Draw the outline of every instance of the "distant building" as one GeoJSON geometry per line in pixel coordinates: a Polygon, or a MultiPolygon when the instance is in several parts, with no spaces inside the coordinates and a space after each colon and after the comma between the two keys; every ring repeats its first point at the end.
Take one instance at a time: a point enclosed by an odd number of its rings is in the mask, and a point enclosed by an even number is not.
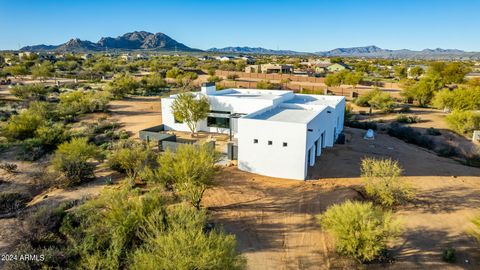
{"type": "Polygon", "coordinates": [[[233,56],[217,56],[216,59],[220,61],[232,61],[236,58],[233,56]]]}
{"type": "Polygon", "coordinates": [[[317,74],[324,74],[328,72],[328,67],[332,65],[331,63],[323,62],[319,62],[314,65],[314,72],[317,74]]]}
{"type": "Polygon", "coordinates": [[[20,59],[22,59],[26,57],[29,57],[34,53],[30,52],[26,51],[28,52],[22,52],[18,53],[19,60],[20,59]]]}
{"type": "Polygon", "coordinates": [[[141,60],[145,60],[149,59],[148,55],[143,53],[139,53],[135,55],[135,58],[141,60]]]}
{"type": "Polygon", "coordinates": [[[133,59],[132,55],[128,53],[125,53],[121,55],[120,58],[125,61],[127,62],[133,60],[133,59]]]}
{"type": "Polygon", "coordinates": [[[203,61],[213,60],[215,58],[206,55],[204,56],[198,57],[198,60],[203,61]]]}
{"type": "Polygon", "coordinates": [[[245,68],[245,72],[248,73],[261,73],[270,74],[274,73],[285,74],[289,74],[293,73],[293,66],[289,65],[279,64],[263,64],[259,65],[250,65],[245,68]]]}
{"type": "Polygon", "coordinates": [[[245,60],[248,65],[253,64],[254,64],[256,60],[253,57],[249,56],[241,56],[240,59],[245,60]]]}
{"type": "Polygon", "coordinates": [[[340,62],[338,63],[330,64],[327,68],[328,72],[336,72],[344,70],[352,70],[350,69],[352,68],[344,63],[340,62]]]}
{"type": "Polygon", "coordinates": [[[85,54],[84,54],[80,57],[85,60],[93,58],[93,55],[89,53],[85,54]]]}

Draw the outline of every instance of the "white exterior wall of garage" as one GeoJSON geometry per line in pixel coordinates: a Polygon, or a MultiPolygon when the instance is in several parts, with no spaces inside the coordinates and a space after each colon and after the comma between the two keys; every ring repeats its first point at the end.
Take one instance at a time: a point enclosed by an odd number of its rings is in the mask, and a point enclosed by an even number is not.
{"type": "MultiPolygon", "coordinates": [[[[304,180],[307,176],[308,166],[315,165],[315,157],[321,155],[321,148],[332,147],[336,139],[343,129],[345,102],[345,98],[340,96],[305,95],[295,94],[291,91],[277,90],[242,89],[228,89],[216,91],[214,85],[208,84],[196,95],[204,95],[208,97],[211,109],[210,117],[227,118],[234,114],[241,114],[241,118],[228,120],[232,128],[233,135],[238,139],[238,169],[268,176],[304,180]]],[[[184,123],[176,123],[172,113],[171,106],[176,96],[172,96],[162,99],[162,117],[164,126],[167,130],[190,131],[184,123]]],[[[198,127],[199,131],[223,133],[229,134],[230,129],[209,126],[207,120],[199,121],[198,127]]]]}

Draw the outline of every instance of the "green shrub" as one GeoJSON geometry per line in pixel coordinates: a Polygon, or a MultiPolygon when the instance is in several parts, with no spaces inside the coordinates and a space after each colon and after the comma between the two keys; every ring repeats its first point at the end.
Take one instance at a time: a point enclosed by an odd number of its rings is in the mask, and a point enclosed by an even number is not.
{"type": "Polygon", "coordinates": [[[446,262],[452,263],[456,261],[456,254],[455,256],[456,250],[454,248],[450,247],[445,249],[444,249],[442,253],[442,260],[446,262]]]}
{"type": "Polygon", "coordinates": [[[413,115],[408,115],[400,114],[396,117],[396,121],[399,123],[417,123],[421,121],[420,117],[413,115]]]}
{"type": "Polygon", "coordinates": [[[344,124],[349,127],[362,129],[366,130],[370,129],[375,130],[377,130],[377,123],[372,121],[361,121],[363,122],[357,121],[348,121],[344,124]]]}
{"type": "Polygon", "coordinates": [[[440,136],[441,134],[441,133],[438,129],[431,127],[427,129],[426,132],[428,135],[435,136],[440,136]]]}
{"type": "Polygon", "coordinates": [[[79,261],[75,263],[80,269],[122,269],[128,262],[131,252],[142,243],[142,236],[151,216],[164,216],[164,198],[158,190],[154,190],[142,195],[139,190],[133,190],[125,186],[118,189],[105,189],[97,198],[87,201],[77,209],[66,216],[60,230],[67,238],[70,246],[75,248],[79,261]]]}
{"type": "Polygon", "coordinates": [[[22,141],[21,146],[21,150],[18,157],[19,159],[29,161],[33,161],[37,160],[46,154],[47,151],[43,144],[42,140],[38,138],[32,138],[22,141]]]}
{"type": "Polygon", "coordinates": [[[88,179],[93,178],[93,173],[94,167],[91,163],[87,162],[92,158],[98,157],[98,152],[96,146],[92,144],[89,144],[86,138],[73,138],[71,141],[60,144],[55,152],[52,162],[54,168],[62,173],[66,179],[64,184],[68,186],[76,185],[88,179]]]}
{"type": "Polygon", "coordinates": [[[81,90],[77,90],[70,92],[64,93],[59,96],[60,101],[58,105],[58,109],[62,115],[67,116],[74,116],[86,113],[98,112],[107,110],[107,106],[110,100],[110,94],[105,91],[89,91],[85,92],[81,90]]]}
{"type": "Polygon", "coordinates": [[[480,129],[480,114],[472,111],[454,111],[446,116],[446,121],[450,128],[456,132],[460,134],[472,134],[474,130],[480,129]]]}
{"type": "Polygon", "coordinates": [[[256,88],[259,89],[281,89],[281,85],[277,85],[268,81],[263,80],[258,82],[257,81],[256,88]]]}
{"type": "Polygon", "coordinates": [[[222,81],[222,78],[218,76],[214,75],[215,76],[211,76],[207,78],[207,81],[210,82],[218,82],[222,81]]]}
{"type": "Polygon", "coordinates": [[[404,141],[408,143],[415,144],[421,147],[426,148],[432,150],[435,148],[435,142],[431,138],[416,131],[412,127],[398,125],[398,123],[392,123],[388,129],[387,133],[391,136],[395,137],[404,141]]]}
{"type": "Polygon", "coordinates": [[[239,78],[240,77],[236,74],[231,74],[227,76],[227,79],[230,80],[235,80],[239,78]]]}
{"type": "Polygon", "coordinates": [[[393,110],[394,106],[394,101],[390,94],[381,91],[377,88],[374,88],[374,89],[370,91],[364,95],[359,97],[355,99],[355,103],[357,106],[364,107],[371,107],[382,111],[383,112],[389,112],[393,110]]]}
{"type": "Polygon", "coordinates": [[[114,148],[111,154],[109,155],[107,163],[113,169],[120,172],[126,173],[130,180],[135,180],[139,173],[143,171],[146,166],[151,165],[154,161],[153,152],[146,146],[142,144],[132,140],[128,140],[123,142],[118,143],[114,148]]]}
{"type": "Polygon", "coordinates": [[[27,194],[18,192],[13,192],[10,191],[6,192],[0,192],[0,214],[6,214],[10,213],[15,212],[25,207],[26,203],[32,198],[27,194]]]}
{"type": "Polygon", "coordinates": [[[371,261],[378,257],[386,248],[388,242],[397,236],[400,228],[398,222],[393,219],[391,213],[382,211],[382,209],[375,207],[369,202],[356,202],[348,201],[342,204],[336,204],[328,208],[326,212],[319,216],[321,226],[334,237],[336,249],[339,253],[356,259],[362,262],[366,262],[371,261]]]}
{"type": "Polygon", "coordinates": [[[34,137],[37,129],[45,124],[46,120],[44,116],[30,110],[24,110],[20,114],[12,116],[7,123],[3,128],[3,132],[4,136],[11,140],[22,140],[34,137]]]}
{"type": "Polygon", "coordinates": [[[404,181],[399,178],[402,173],[402,169],[397,162],[390,159],[384,159],[364,158],[361,162],[361,175],[365,185],[365,190],[368,196],[372,198],[383,206],[389,207],[395,205],[400,204],[413,199],[413,192],[410,186],[405,183],[404,181]]]}
{"type": "Polygon", "coordinates": [[[16,85],[11,88],[10,91],[11,94],[21,99],[26,100],[45,100],[46,96],[49,92],[49,88],[45,87],[45,85],[41,84],[29,84],[25,85],[16,85]]]}
{"type": "Polygon", "coordinates": [[[134,94],[136,90],[140,87],[140,85],[133,77],[129,75],[124,74],[114,78],[111,82],[109,82],[105,89],[106,90],[115,98],[119,99],[124,97],[129,94],[134,94]]]}
{"type": "Polygon", "coordinates": [[[166,222],[164,220],[166,217],[158,212],[150,218],[147,224],[143,238],[145,245],[134,252],[130,268],[139,270],[160,269],[170,270],[181,269],[245,269],[245,260],[236,251],[236,241],[234,235],[228,235],[221,231],[215,229],[206,231],[207,216],[204,210],[198,211],[193,208],[178,205],[167,209],[166,222]]]}
{"type": "Polygon", "coordinates": [[[159,169],[150,170],[146,170],[143,176],[147,181],[161,183],[172,190],[184,200],[190,203],[199,210],[200,204],[206,189],[214,184],[214,176],[217,171],[215,164],[218,160],[218,154],[207,145],[192,145],[186,144],[179,147],[175,153],[168,151],[159,156],[157,161],[159,165],[159,169]]]}

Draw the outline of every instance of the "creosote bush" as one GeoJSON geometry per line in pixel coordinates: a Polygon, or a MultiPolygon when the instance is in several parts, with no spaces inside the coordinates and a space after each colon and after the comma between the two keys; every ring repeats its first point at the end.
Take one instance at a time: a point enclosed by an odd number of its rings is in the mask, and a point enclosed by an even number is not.
{"type": "Polygon", "coordinates": [[[401,179],[402,169],[398,163],[399,162],[389,159],[384,159],[364,158],[361,162],[361,175],[365,185],[365,190],[368,196],[372,198],[380,204],[387,207],[400,204],[413,199],[413,189],[401,179]]]}
{"type": "Polygon", "coordinates": [[[86,180],[93,178],[93,174],[94,166],[89,161],[89,160],[98,156],[98,152],[95,145],[88,143],[87,138],[73,138],[71,141],[60,144],[55,152],[52,162],[53,168],[62,173],[65,178],[64,185],[71,186],[76,185],[86,180]]]}
{"type": "Polygon", "coordinates": [[[356,259],[362,262],[367,262],[375,259],[386,249],[388,241],[396,237],[400,231],[400,226],[398,221],[394,220],[391,213],[383,211],[381,208],[373,206],[372,202],[365,202],[347,201],[342,204],[336,204],[328,208],[326,212],[319,216],[319,221],[322,227],[334,237],[336,249],[339,253],[356,259]]]}

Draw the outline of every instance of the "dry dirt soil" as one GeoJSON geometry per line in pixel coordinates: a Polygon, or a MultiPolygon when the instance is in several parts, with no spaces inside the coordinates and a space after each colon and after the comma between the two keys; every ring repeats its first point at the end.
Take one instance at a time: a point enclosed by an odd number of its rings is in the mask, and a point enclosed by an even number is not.
{"type": "Polygon", "coordinates": [[[480,261],[477,242],[467,233],[471,226],[470,219],[479,213],[480,199],[480,169],[467,167],[449,159],[439,157],[432,153],[386,135],[378,134],[375,140],[367,141],[362,138],[364,131],[346,128],[347,143],[325,151],[310,172],[310,181],[296,181],[260,176],[240,171],[233,167],[226,168],[218,179],[219,186],[208,191],[203,204],[210,209],[215,221],[224,225],[225,230],[237,235],[240,249],[247,259],[249,269],[353,269],[357,268],[380,269],[480,269],[480,261]],[[405,178],[416,188],[417,198],[412,203],[397,209],[395,214],[402,222],[404,229],[401,237],[390,245],[394,257],[396,261],[388,265],[371,264],[360,266],[335,254],[333,244],[330,238],[320,230],[315,216],[322,213],[328,206],[350,199],[360,198],[359,162],[363,156],[390,157],[399,160],[405,171],[405,178]],[[457,248],[457,264],[444,263],[441,259],[442,250],[450,246],[457,248]]]}

